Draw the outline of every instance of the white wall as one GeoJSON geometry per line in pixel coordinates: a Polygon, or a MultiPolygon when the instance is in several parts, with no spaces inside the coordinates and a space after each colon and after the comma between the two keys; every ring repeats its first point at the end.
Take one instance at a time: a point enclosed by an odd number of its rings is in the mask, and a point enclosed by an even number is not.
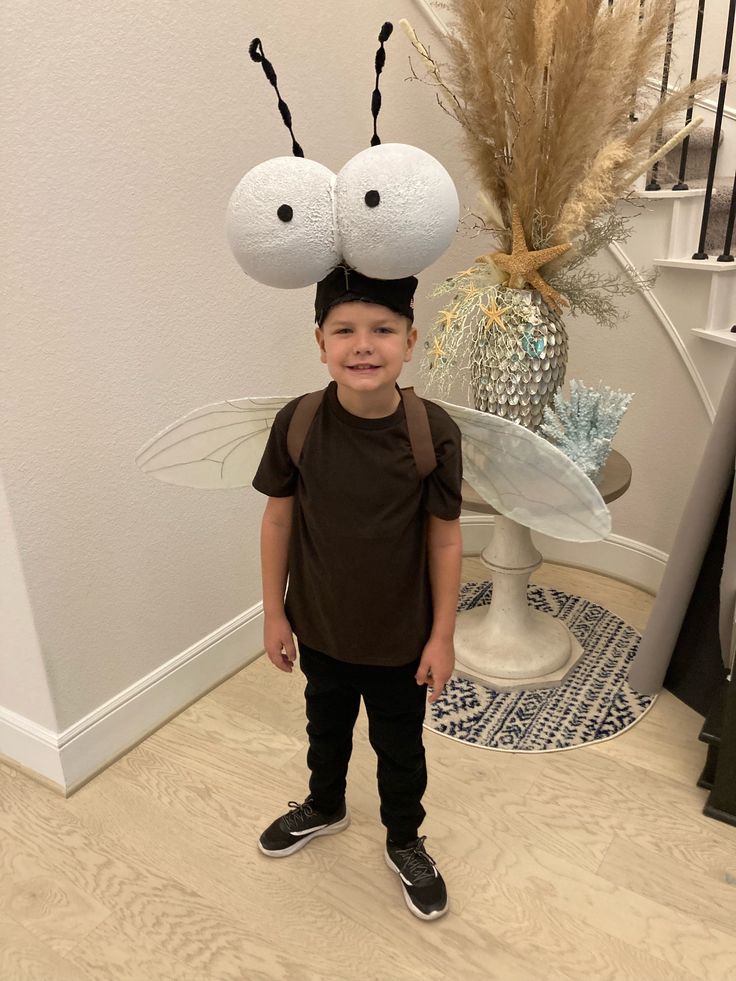
{"type": "Polygon", "coordinates": [[[52,730],[56,730],[56,720],[45,667],[45,660],[35,631],[34,614],[27,590],[20,556],[3,480],[0,472],[0,607],[0,693],[3,697],[3,705],[8,708],[8,695],[12,698],[14,710],[19,715],[52,730]]]}
{"type": "MultiPolygon", "coordinates": [[[[708,75],[720,75],[722,71],[729,4],[726,0],[711,0],[706,3],[698,64],[698,77],[702,78],[708,75]]],[[[669,84],[670,89],[682,87],[688,83],[691,75],[698,6],[697,0],[680,1],[677,5],[676,30],[673,39],[669,84]]],[[[723,140],[719,148],[716,171],[716,177],[732,178],[736,164],[736,140],[723,140]]],[[[719,96],[719,86],[698,98],[694,116],[703,116],[705,127],[713,129],[719,96]]],[[[732,83],[726,88],[724,107],[726,118],[723,122],[726,127],[736,119],[736,86],[732,83]]],[[[731,51],[730,76],[733,80],[736,63],[736,51],[731,51]]],[[[658,88],[661,83],[661,75],[655,80],[658,88]]],[[[691,164],[688,173],[693,173],[691,164]]]]}
{"type": "MultiPolygon", "coordinates": [[[[698,65],[698,76],[702,77],[711,73],[720,73],[722,68],[729,6],[728,0],[711,0],[705,4],[705,12],[698,65]]],[[[683,85],[690,81],[697,16],[698,0],[681,0],[678,4],[677,27],[673,40],[670,84],[683,85]]],[[[727,94],[727,104],[733,109],[735,105],[733,87],[727,94]]],[[[734,54],[732,52],[731,71],[732,73],[734,54]]],[[[717,99],[717,93],[709,98],[717,99]]]]}
{"type": "MultiPolygon", "coordinates": [[[[174,488],[143,477],[133,466],[134,453],[150,436],[194,407],[228,397],[300,393],[327,383],[312,335],[313,289],[283,292],[253,283],[242,274],[229,252],[222,226],[228,197],[243,173],[267,157],[290,153],[290,141],[261,68],[247,58],[248,41],[260,34],[306,154],[336,170],[370,141],[375,40],[383,19],[408,16],[425,40],[431,40],[428,23],[411,0],[382,5],[333,0],[317,5],[188,0],[10,1],[3,12],[2,61],[10,100],[0,161],[7,210],[0,259],[9,288],[2,309],[6,337],[1,379],[6,418],[0,445],[8,501],[2,542],[4,564],[17,548],[25,584],[5,600],[25,604],[25,614],[5,623],[0,652],[0,706],[50,727],[65,728],[259,600],[258,527],[264,501],[253,489],[219,493],[174,488]],[[22,667],[26,655],[37,662],[32,672],[22,667]]],[[[633,488],[612,507],[615,532],[668,552],[709,425],[706,411],[672,346],[643,300],[634,298],[629,325],[610,336],[583,320],[571,325],[570,375],[638,392],[616,444],[634,463],[633,488]]],[[[411,48],[398,27],[388,46],[379,131],[384,142],[418,143],[446,165],[458,185],[463,205],[474,206],[474,187],[463,162],[457,126],[436,106],[432,89],[406,79],[411,48]]],[[[421,278],[416,323],[424,332],[439,304],[427,298],[433,282],[466,265],[482,249],[464,232],[447,255],[421,278]]],[[[401,380],[412,384],[415,364],[401,380]]]]}

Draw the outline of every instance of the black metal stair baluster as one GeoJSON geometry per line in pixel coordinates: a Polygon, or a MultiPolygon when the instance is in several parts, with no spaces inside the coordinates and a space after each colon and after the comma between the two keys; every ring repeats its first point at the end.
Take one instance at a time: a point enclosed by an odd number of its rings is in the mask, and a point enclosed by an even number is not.
{"type": "MultiPolygon", "coordinates": [[[[699,0],[692,60],[690,81],[693,82],[697,77],[705,7],[706,0],[699,0]]],[[[685,179],[690,135],[684,139],[682,146],[678,178],[672,189],[677,191],[689,189],[685,179]]],[[[686,127],[691,121],[694,105],[694,97],[690,98],[685,120],[686,127]]]]}
{"type": "Polygon", "coordinates": [[[722,262],[734,262],[734,257],[731,251],[732,239],[736,214],[736,174],[735,174],[731,197],[730,207],[723,253],[718,257],[717,261],[722,262]]]}
{"type": "MultiPolygon", "coordinates": [[[[629,112],[629,122],[638,122],[638,117],[635,111],[635,107],[637,92],[636,88],[631,96],[631,104],[632,108],[629,112]]],[[[639,7],[639,21],[640,25],[644,17],[644,8],[645,0],[640,0],[639,7]]]]}
{"type": "MultiPolygon", "coordinates": [[[[668,82],[672,51],[672,45],[676,12],[676,0],[672,0],[671,5],[667,31],[661,88],[660,93],[660,102],[664,101],[668,90],[668,82]]],[[[652,168],[650,179],[646,186],[646,191],[657,191],[662,188],[657,179],[659,161],[655,161],[652,168]]],[[[661,125],[658,129],[655,142],[658,149],[661,144],[663,131],[661,125]]]]}
{"type": "MultiPolygon", "coordinates": [[[[708,254],[704,251],[710,213],[711,202],[715,177],[716,161],[724,111],[727,82],[724,78],[720,84],[707,184],[706,189],[698,250],[691,258],[695,259],[704,260],[708,259],[708,254]]],[[[725,77],[729,70],[734,30],[734,22],[736,18],[736,0],[730,0],[725,42],[722,72],[725,77]]]]}

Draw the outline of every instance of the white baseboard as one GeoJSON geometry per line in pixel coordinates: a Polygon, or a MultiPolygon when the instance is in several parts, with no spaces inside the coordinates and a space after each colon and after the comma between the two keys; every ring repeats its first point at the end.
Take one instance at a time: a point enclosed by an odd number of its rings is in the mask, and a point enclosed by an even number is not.
{"type": "Polygon", "coordinates": [[[258,603],[129,687],[61,733],[52,732],[0,706],[0,759],[67,797],[192,703],[262,654],[262,604],[258,603]]]}
{"type": "MultiPolygon", "coordinates": [[[[261,655],[262,649],[262,603],[258,603],[60,733],[48,730],[0,706],[0,759],[67,797],[199,698],[261,655]]],[[[623,581],[656,594],[668,556],[639,543],[615,536],[603,542],[575,544],[534,534],[534,539],[545,560],[586,569],[623,581]]],[[[479,555],[492,537],[494,516],[472,514],[461,517],[464,555],[479,555]]]]}
{"type": "Polygon", "coordinates": [[[56,733],[0,705],[0,760],[14,768],[27,773],[52,789],[64,791],[64,783],[59,752],[58,737],[56,733]]]}

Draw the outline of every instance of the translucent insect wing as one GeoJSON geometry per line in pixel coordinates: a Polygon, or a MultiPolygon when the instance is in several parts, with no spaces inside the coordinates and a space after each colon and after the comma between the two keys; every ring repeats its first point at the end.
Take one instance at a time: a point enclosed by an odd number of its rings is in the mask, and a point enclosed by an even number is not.
{"type": "Polygon", "coordinates": [[[487,413],[435,400],[452,416],[462,433],[464,475],[473,488],[500,513],[517,522],[549,536],[571,541],[597,541],[605,538],[611,531],[610,513],[595,485],[565,454],[534,433],[512,422],[487,413]]]}
{"type": "Polygon", "coordinates": [[[142,472],[167,483],[204,489],[236,488],[250,485],[260,462],[275,415],[293,396],[246,398],[207,405],[194,410],[166,428],[141,447],[136,456],[136,464],[142,472]]]}

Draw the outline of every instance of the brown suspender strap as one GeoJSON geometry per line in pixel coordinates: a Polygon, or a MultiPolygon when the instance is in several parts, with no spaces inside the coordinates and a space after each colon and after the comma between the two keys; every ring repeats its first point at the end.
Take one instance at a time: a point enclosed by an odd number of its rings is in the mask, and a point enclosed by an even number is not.
{"type": "Polygon", "coordinates": [[[432,436],[426,408],[422,400],[414,391],[413,386],[401,389],[403,399],[409,436],[415,461],[420,478],[424,478],[435,469],[437,465],[432,436]]]}
{"type": "MultiPolygon", "coordinates": [[[[410,442],[419,475],[422,479],[436,468],[436,459],[429,421],[425,405],[415,393],[413,387],[401,388],[410,442]]],[[[298,467],[302,448],[308,432],[323,398],[325,389],[307,394],[301,398],[294,412],[287,431],[287,450],[294,465],[298,467]]]]}
{"type": "Polygon", "coordinates": [[[292,416],[287,432],[287,450],[294,465],[298,467],[302,448],[308,431],[324,396],[325,389],[307,394],[301,398],[292,416]]]}

